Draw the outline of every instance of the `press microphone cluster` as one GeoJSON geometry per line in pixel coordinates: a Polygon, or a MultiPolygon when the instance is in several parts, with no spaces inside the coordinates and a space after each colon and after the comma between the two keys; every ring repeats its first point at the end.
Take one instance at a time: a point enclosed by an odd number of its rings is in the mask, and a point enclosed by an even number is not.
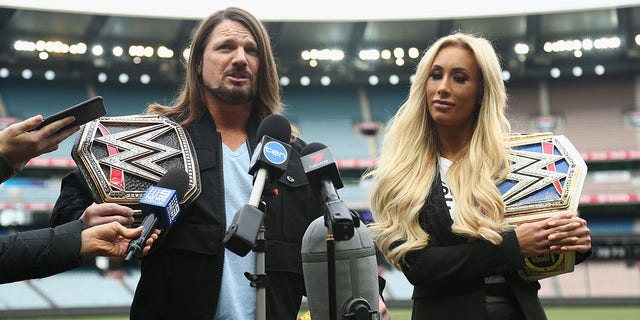
{"type": "Polygon", "coordinates": [[[153,186],[149,187],[140,200],[140,209],[144,218],[141,224],[143,228],[142,234],[137,239],[130,241],[124,261],[129,262],[138,254],[142,251],[148,238],[149,238],[155,229],[168,230],[174,223],[181,213],[180,202],[188,188],[189,180],[187,172],[184,169],[176,168],[167,171],[158,182],[157,186],[153,186]]]}
{"type": "Polygon", "coordinates": [[[281,115],[273,114],[264,118],[257,129],[257,136],[262,138],[253,152],[248,173],[254,176],[253,188],[248,202],[235,215],[225,235],[224,240],[226,248],[238,255],[245,256],[251,249],[255,247],[258,234],[263,221],[264,213],[259,209],[262,197],[266,193],[274,194],[274,190],[269,187],[283,174],[287,167],[291,146],[285,142],[290,140],[291,128],[289,121],[281,115]],[[269,188],[266,192],[265,187],[269,188]]]}

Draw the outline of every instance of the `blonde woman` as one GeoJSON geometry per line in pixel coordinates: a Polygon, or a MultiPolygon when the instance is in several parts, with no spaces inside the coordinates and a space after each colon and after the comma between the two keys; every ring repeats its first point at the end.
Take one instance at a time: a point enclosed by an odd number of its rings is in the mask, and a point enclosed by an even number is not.
{"type": "Polygon", "coordinates": [[[365,176],[374,179],[371,202],[375,223],[371,225],[378,248],[388,261],[403,272],[414,286],[412,319],[547,319],[537,296],[539,282],[526,282],[517,275],[525,256],[572,251],[578,252],[577,262],[583,261],[590,254],[591,246],[590,232],[584,220],[569,214],[514,227],[503,222],[505,207],[495,183],[509,171],[508,148],[503,138],[511,129],[505,114],[507,98],[497,54],[489,41],[473,35],[457,33],[437,40],[426,52],[419,64],[408,98],[393,118],[384,138],[382,153],[377,166],[365,176]]]}

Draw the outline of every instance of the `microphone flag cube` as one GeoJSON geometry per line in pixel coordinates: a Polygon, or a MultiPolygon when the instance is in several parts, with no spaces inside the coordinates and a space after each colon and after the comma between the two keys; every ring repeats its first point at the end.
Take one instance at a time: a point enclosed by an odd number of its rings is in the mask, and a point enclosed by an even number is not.
{"type": "Polygon", "coordinates": [[[323,177],[326,177],[330,179],[337,190],[344,186],[338,169],[331,152],[328,148],[325,147],[311,153],[303,155],[300,159],[304,170],[312,185],[319,185],[323,177]]]}
{"type": "Polygon", "coordinates": [[[276,173],[279,176],[286,170],[291,147],[290,145],[266,135],[264,135],[256,148],[256,150],[252,156],[249,169],[249,174],[253,174],[260,168],[265,168],[272,172],[276,173]]]}
{"type": "Polygon", "coordinates": [[[161,229],[166,229],[171,227],[175,221],[180,211],[179,202],[176,190],[169,189],[155,186],[151,186],[143,196],[140,201],[140,207],[142,212],[154,213],[159,217],[158,226],[161,229]]]}

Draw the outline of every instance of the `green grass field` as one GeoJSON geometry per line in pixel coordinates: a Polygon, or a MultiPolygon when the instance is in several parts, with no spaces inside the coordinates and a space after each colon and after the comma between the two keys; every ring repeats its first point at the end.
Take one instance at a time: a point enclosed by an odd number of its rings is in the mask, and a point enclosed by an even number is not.
{"type": "MultiPolygon", "coordinates": [[[[640,319],[640,306],[636,307],[549,307],[545,308],[546,313],[549,320],[636,320],[640,319]]],[[[390,309],[392,320],[410,320],[410,310],[406,309],[390,309]]]]}
{"type": "MultiPolygon", "coordinates": [[[[636,307],[549,307],[545,308],[546,313],[549,320],[636,320],[640,319],[640,306],[636,307]]],[[[409,320],[411,313],[410,309],[390,309],[392,320],[409,320]]]]}
{"type": "MultiPolygon", "coordinates": [[[[549,320],[636,320],[640,319],[640,305],[633,307],[546,307],[545,310],[549,320]]],[[[69,317],[63,318],[59,317],[51,318],[20,318],[20,320],[47,320],[51,319],[62,320],[127,320],[128,316],[115,317],[69,317]]],[[[410,320],[411,309],[402,309],[390,309],[391,316],[392,320],[410,320]]]]}

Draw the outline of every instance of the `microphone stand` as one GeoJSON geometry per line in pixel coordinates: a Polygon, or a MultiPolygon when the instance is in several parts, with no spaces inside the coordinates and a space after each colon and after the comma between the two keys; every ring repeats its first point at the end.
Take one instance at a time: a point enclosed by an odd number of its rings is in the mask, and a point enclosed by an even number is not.
{"type": "Polygon", "coordinates": [[[262,224],[257,237],[256,246],[253,250],[256,254],[256,274],[252,274],[248,272],[243,273],[250,282],[250,286],[255,287],[257,291],[256,300],[256,320],[266,320],[266,289],[269,283],[266,272],[265,261],[265,256],[266,240],[264,236],[265,230],[264,224],[262,224]]]}
{"type": "Polygon", "coordinates": [[[262,224],[259,231],[257,239],[258,245],[256,248],[256,277],[263,281],[258,281],[256,286],[257,290],[257,298],[256,305],[257,303],[256,316],[256,320],[266,320],[266,286],[268,285],[265,264],[265,246],[266,246],[264,234],[265,234],[265,229],[264,224],[262,224]]]}
{"type": "MultiPolygon", "coordinates": [[[[336,304],[337,304],[336,299],[337,299],[336,292],[335,259],[335,240],[330,228],[327,225],[327,235],[326,239],[327,251],[327,267],[328,279],[329,301],[329,320],[336,320],[337,309],[336,304]]],[[[327,223],[327,219],[325,219],[325,224],[327,223]]]]}
{"type": "MultiPolygon", "coordinates": [[[[372,310],[369,302],[362,298],[351,299],[346,305],[348,310],[343,310],[343,315],[341,319],[336,319],[337,311],[336,272],[336,266],[335,237],[330,228],[331,222],[327,213],[324,220],[327,231],[326,243],[327,251],[327,268],[328,280],[329,302],[329,320],[342,320],[346,319],[365,320],[370,320],[372,315],[379,312],[376,310],[372,310]]],[[[357,216],[353,218],[359,219],[357,216]]]]}
{"type": "MultiPolygon", "coordinates": [[[[257,237],[256,246],[253,250],[256,254],[256,274],[252,274],[245,272],[245,277],[250,281],[250,285],[256,288],[257,292],[256,301],[256,320],[266,320],[266,288],[268,285],[268,279],[266,274],[265,259],[266,240],[264,235],[266,230],[263,222],[260,227],[257,237]]],[[[261,200],[264,190],[264,184],[262,187],[253,185],[255,186],[250,196],[249,203],[265,213],[265,203],[261,200]]],[[[258,170],[256,173],[256,181],[261,181],[260,180],[267,181],[268,174],[267,170],[258,170]]]]}

